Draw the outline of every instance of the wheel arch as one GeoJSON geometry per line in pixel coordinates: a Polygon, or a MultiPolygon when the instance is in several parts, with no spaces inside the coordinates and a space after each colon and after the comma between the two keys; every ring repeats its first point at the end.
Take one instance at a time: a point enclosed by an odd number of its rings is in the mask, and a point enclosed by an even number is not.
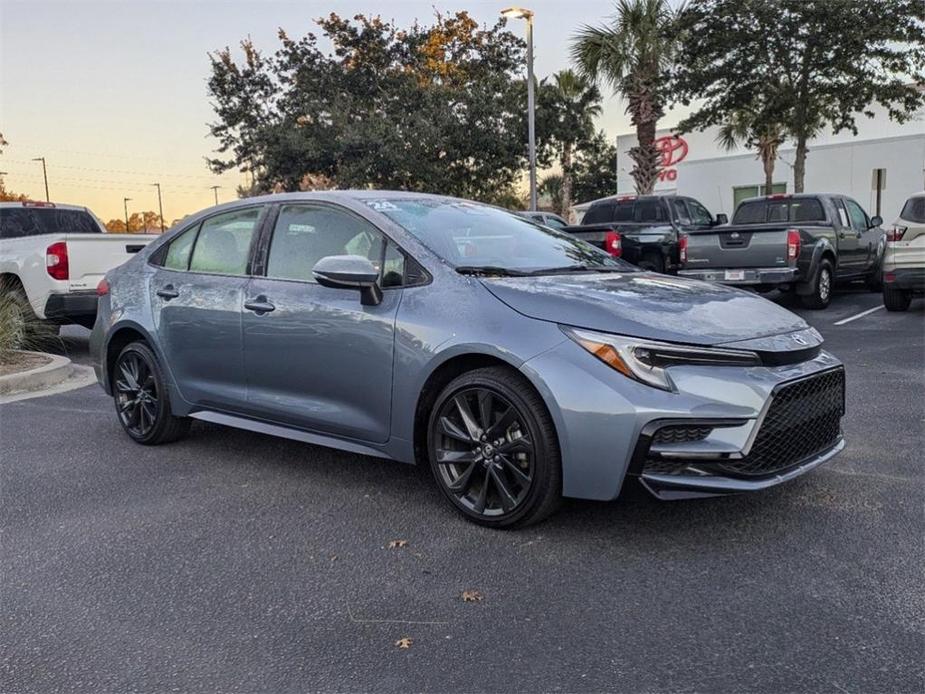
{"type": "Polygon", "coordinates": [[[561,440],[556,419],[547,397],[548,389],[538,386],[529,375],[519,368],[520,364],[494,352],[473,350],[457,352],[446,357],[431,370],[419,391],[415,406],[413,422],[413,450],[414,462],[427,461],[427,424],[431,410],[440,392],[454,379],[460,375],[477,369],[498,366],[507,368],[523,377],[544,404],[555,428],[554,435],[561,448],[561,440]]]}

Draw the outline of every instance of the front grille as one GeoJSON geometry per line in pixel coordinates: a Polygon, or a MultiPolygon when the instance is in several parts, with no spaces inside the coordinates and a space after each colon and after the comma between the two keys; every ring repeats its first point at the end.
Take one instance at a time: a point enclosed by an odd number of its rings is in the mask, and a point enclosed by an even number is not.
{"type": "Polygon", "coordinates": [[[695,466],[699,471],[732,476],[763,476],[778,473],[834,446],[841,435],[840,421],[844,413],[845,389],[845,377],[843,368],[838,368],[780,386],[775,392],[749,453],[745,458],[719,461],[672,461],[651,456],[647,458],[643,471],[653,474],[685,474],[690,466],[695,466]]]}

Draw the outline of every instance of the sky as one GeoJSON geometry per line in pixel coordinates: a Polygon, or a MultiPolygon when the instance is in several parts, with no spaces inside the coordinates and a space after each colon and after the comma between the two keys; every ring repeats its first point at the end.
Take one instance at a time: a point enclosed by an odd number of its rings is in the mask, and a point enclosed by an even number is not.
{"type": "MultiPolygon", "coordinates": [[[[443,0],[399,0],[386,3],[366,0],[291,1],[269,0],[58,0],[0,0],[0,131],[9,143],[0,158],[7,189],[43,199],[42,164],[31,159],[44,156],[52,201],[86,205],[104,220],[123,217],[123,198],[130,197],[129,211],[157,210],[157,193],[151,182],[161,183],[165,219],[169,222],[215,203],[211,186],[220,185],[219,202],[232,199],[243,177],[237,172],[214,176],[204,163],[217,147],[206,126],[214,117],[207,94],[208,52],[231,45],[250,35],[259,49],[272,53],[278,47],[277,30],[282,26],[293,38],[316,28],[312,20],[332,12],[345,16],[379,14],[401,26],[430,21],[435,8],[447,12],[465,9],[480,23],[492,24],[511,0],[470,0],[457,4],[443,0]]],[[[570,38],[581,25],[602,23],[613,15],[613,0],[523,0],[535,13],[535,70],[540,79],[567,66],[570,38]]],[[[605,91],[604,111],[599,125],[613,138],[631,129],[622,102],[605,91]]],[[[511,21],[510,29],[523,35],[525,22],[511,21]]],[[[661,125],[672,125],[671,115],[661,125]]]]}

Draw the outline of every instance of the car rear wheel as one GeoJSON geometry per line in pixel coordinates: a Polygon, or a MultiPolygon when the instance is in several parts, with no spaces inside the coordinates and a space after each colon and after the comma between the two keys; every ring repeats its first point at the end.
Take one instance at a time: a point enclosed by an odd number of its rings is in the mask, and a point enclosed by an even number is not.
{"type": "Polygon", "coordinates": [[[818,310],[827,308],[830,302],[833,286],[833,268],[831,262],[827,259],[822,259],[820,263],[815,276],[812,282],[811,292],[807,295],[801,296],[801,301],[806,308],[818,310]]]}
{"type": "Polygon", "coordinates": [[[883,299],[884,305],[888,311],[905,311],[909,308],[912,298],[912,292],[899,289],[888,286],[884,286],[883,293],[883,299]]]}
{"type": "Polygon", "coordinates": [[[174,416],[171,411],[165,379],[155,356],[149,347],[141,342],[133,342],[124,348],[115,361],[111,374],[113,395],[118,418],[125,431],[135,442],[146,445],[156,445],[170,442],[180,439],[189,431],[190,419],[174,416]]]}
{"type": "Polygon", "coordinates": [[[522,526],[541,521],[555,510],[561,498],[561,460],[554,425],[540,397],[522,376],[504,367],[488,367],[458,376],[441,392],[433,408],[428,427],[428,452],[432,472],[438,486],[447,499],[470,521],[496,528],[522,526]]]}

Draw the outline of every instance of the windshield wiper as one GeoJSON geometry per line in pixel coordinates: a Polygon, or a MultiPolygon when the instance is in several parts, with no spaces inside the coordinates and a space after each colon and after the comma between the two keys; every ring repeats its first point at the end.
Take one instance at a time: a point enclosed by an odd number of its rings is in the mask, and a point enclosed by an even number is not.
{"type": "Polygon", "coordinates": [[[455,269],[459,274],[477,276],[490,276],[513,277],[519,277],[528,276],[532,273],[515,270],[498,266],[457,266],[455,269]]]}
{"type": "Polygon", "coordinates": [[[533,275],[554,274],[559,274],[573,272],[627,272],[625,268],[616,267],[612,266],[579,264],[537,269],[525,274],[533,275]]]}

